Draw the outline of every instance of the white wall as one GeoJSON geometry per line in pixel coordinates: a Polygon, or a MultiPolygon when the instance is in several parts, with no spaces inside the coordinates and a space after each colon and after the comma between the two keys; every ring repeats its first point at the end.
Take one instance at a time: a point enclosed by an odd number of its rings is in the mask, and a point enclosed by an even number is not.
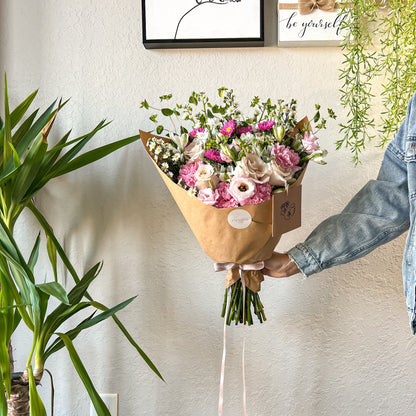
{"type": "MultiPolygon", "coordinates": [[[[80,273],[104,258],[103,272],[91,291],[95,297],[110,306],[132,295],[139,297],[119,316],[162,372],[167,384],[158,380],[109,321],[82,336],[74,343],[99,391],[120,394],[120,415],[216,415],[222,346],[222,321],[219,316],[223,292],[223,276],[214,274],[211,261],[202,251],[140,145],[136,143],[102,161],[51,183],[36,199],[62,240],[80,273]]],[[[275,2],[266,0],[266,48],[145,51],[141,41],[141,9],[139,0],[112,1],[108,0],[0,0],[0,69],[8,74],[10,100],[15,105],[36,88],[41,88],[37,102],[43,108],[57,96],[72,97],[58,118],[54,138],[73,126],[73,138],[89,130],[103,118],[114,120],[96,139],[95,146],[137,133],[139,128],[150,128],[146,113],[138,107],[143,98],[156,102],[158,96],[171,91],[180,102],[193,90],[204,90],[213,96],[220,85],[233,88],[242,104],[255,95],[299,99],[299,115],[312,113],[315,102],[334,109],[342,122],[345,113],[339,104],[338,70],[343,54],[336,48],[276,48],[275,2]]],[[[261,294],[269,321],[251,328],[231,327],[228,331],[228,351],[225,382],[225,416],[242,415],[241,349],[245,336],[248,415],[257,416],[409,415],[415,406],[416,345],[410,334],[401,281],[400,263],[404,242],[404,236],[361,260],[323,272],[306,280],[299,276],[283,280],[266,279],[261,294]]],[[[370,148],[363,156],[363,166],[352,167],[349,151],[335,151],[334,142],[339,136],[335,122],[321,137],[321,143],[330,151],[327,167],[311,166],[304,180],[303,227],[284,236],[277,248],[282,251],[303,240],[320,221],[343,208],[351,196],[370,178],[375,178],[383,151],[370,148]]],[[[89,415],[89,400],[64,350],[46,364],[56,378],[56,415],[89,415]]],[[[24,332],[14,338],[17,366],[23,366],[30,340],[24,332]]],[[[38,227],[28,214],[18,226],[18,238],[30,247],[26,236],[36,234],[38,227]]],[[[40,392],[48,404],[49,382],[45,377],[40,392]]]]}

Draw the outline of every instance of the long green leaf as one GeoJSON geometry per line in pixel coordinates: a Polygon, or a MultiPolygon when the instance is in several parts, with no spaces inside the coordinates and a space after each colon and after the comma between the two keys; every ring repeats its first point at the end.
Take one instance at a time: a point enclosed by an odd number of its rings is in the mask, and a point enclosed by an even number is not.
{"type": "Polygon", "coordinates": [[[0,332],[0,370],[3,381],[8,395],[10,396],[11,386],[11,379],[10,364],[8,350],[7,327],[7,320],[4,311],[0,311],[0,328],[3,328],[0,332]]]}
{"type": "MultiPolygon", "coordinates": [[[[6,393],[5,389],[0,389],[0,415],[7,415],[7,404],[6,393]]],[[[3,384],[1,377],[0,375],[0,382],[2,386],[3,384]]]]}
{"type": "Polygon", "coordinates": [[[11,128],[13,129],[17,124],[23,117],[31,104],[33,101],[37,94],[38,90],[36,90],[31,94],[21,103],[13,110],[10,116],[11,118],[11,128]]]}
{"type": "Polygon", "coordinates": [[[92,150],[77,157],[70,162],[65,165],[60,169],[51,172],[51,177],[57,177],[70,172],[78,169],[82,167],[90,164],[110,154],[119,149],[140,139],[140,135],[136,135],[131,137],[114,142],[92,150]]]}
{"type": "Polygon", "coordinates": [[[79,283],[80,279],[73,266],[59,242],[56,238],[53,232],[52,228],[47,221],[40,211],[36,208],[32,202],[28,202],[27,206],[32,212],[42,227],[46,234],[53,242],[62,261],[71,275],[75,283],[79,283]]]}
{"type": "Polygon", "coordinates": [[[65,334],[61,333],[56,333],[63,341],[69,353],[72,362],[90,397],[96,411],[98,415],[103,416],[111,416],[111,415],[95,388],[79,356],[74,347],[72,342],[69,337],[65,334]]]}
{"type": "Polygon", "coordinates": [[[58,282],[46,282],[48,283],[38,284],[35,286],[43,292],[49,295],[54,297],[63,303],[69,305],[69,301],[68,296],[63,286],[58,282]]]}
{"type": "Polygon", "coordinates": [[[3,161],[7,161],[9,158],[10,150],[9,143],[11,143],[12,142],[11,137],[11,121],[9,109],[8,91],[7,86],[7,78],[5,74],[4,81],[5,88],[4,95],[5,118],[4,132],[3,135],[3,161]]]}
{"type": "Polygon", "coordinates": [[[30,128],[23,136],[19,142],[16,146],[16,149],[21,159],[31,144],[36,138],[45,126],[50,120],[53,116],[56,109],[55,108],[56,101],[54,101],[38,118],[30,128]]]}
{"type": "Polygon", "coordinates": [[[15,146],[19,144],[21,142],[20,141],[29,130],[39,111],[39,109],[36,109],[36,110],[32,112],[13,134],[12,139],[12,141],[15,146]]]}
{"type": "MultiPolygon", "coordinates": [[[[131,344],[141,356],[148,365],[152,370],[160,379],[164,381],[164,380],[161,374],[156,367],[142,349],[141,349],[116,315],[113,315],[113,319],[119,328],[131,344]]],[[[94,304],[98,309],[102,310],[106,310],[107,308],[103,305],[96,302],[94,304]]]]}
{"type": "MultiPolygon", "coordinates": [[[[82,150],[85,146],[96,134],[99,131],[109,124],[103,119],[92,131],[87,134],[83,136],[83,138],[79,141],[60,158],[54,166],[52,171],[58,171],[62,169],[82,150]]],[[[48,176],[48,180],[53,177],[51,172],[50,178],[48,176]]]]}
{"type": "Polygon", "coordinates": [[[46,243],[48,256],[52,267],[55,282],[59,281],[58,280],[57,271],[57,256],[56,247],[52,240],[48,235],[47,238],[47,245],[46,243]]]}
{"type": "Polygon", "coordinates": [[[40,241],[40,233],[39,233],[35,241],[35,243],[30,255],[28,262],[28,265],[30,269],[32,272],[33,273],[35,265],[36,265],[39,253],[40,241]]]}
{"type": "Polygon", "coordinates": [[[13,206],[16,207],[20,204],[26,193],[36,176],[40,168],[42,159],[46,152],[47,144],[43,140],[42,134],[40,134],[34,142],[22,164],[17,175],[16,175],[11,196],[13,206]]]}
{"type": "MultiPolygon", "coordinates": [[[[100,270],[101,264],[102,263],[98,263],[86,273],[83,277],[68,294],[68,298],[70,305],[77,305],[81,301],[87,290],[89,286],[92,282],[97,276],[100,270]]],[[[71,308],[66,304],[61,303],[47,317],[43,326],[43,336],[46,337],[46,332],[54,332],[65,319],[66,321],[65,313],[71,308]]]]}
{"type": "MultiPolygon", "coordinates": [[[[119,311],[124,308],[133,301],[135,297],[133,297],[115,306],[96,316],[87,318],[74,328],[66,332],[66,333],[70,338],[72,340],[78,336],[80,332],[93,326],[107,319],[112,316],[119,311]]],[[[49,349],[48,347],[48,356],[56,352],[64,346],[62,339],[57,341],[53,343],[49,349]]],[[[90,302],[90,306],[95,306],[95,302],[90,302]]]]}
{"type": "Polygon", "coordinates": [[[30,416],[47,416],[45,408],[37,390],[32,368],[30,365],[27,369],[28,370],[29,382],[30,407],[30,416]]]}

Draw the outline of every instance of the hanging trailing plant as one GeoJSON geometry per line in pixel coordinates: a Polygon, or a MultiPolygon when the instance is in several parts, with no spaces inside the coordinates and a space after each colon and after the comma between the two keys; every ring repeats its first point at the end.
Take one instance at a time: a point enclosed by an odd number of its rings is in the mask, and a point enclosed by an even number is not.
{"type": "Polygon", "coordinates": [[[416,39],[415,35],[416,21],[416,2],[405,0],[354,0],[344,5],[344,11],[349,13],[349,19],[344,21],[345,36],[341,46],[344,58],[340,72],[340,79],[343,83],[341,89],[341,104],[347,109],[347,121],[340,126],[343,137],[337,141],[337,148],[345,147],[351,150],[354,163],[358,163],[360,154],[366,148],[366,144],[378,135],[379,143],[382,147],[392,139],[405,116],[407,104],[416,88],[416,64],[415,55],[416,39]],[[379,117],[375,118],[371,111],[374,96],[373,89],[375,76],[382,79],[382,90],[381,95],[384,108],[379,117]]]}

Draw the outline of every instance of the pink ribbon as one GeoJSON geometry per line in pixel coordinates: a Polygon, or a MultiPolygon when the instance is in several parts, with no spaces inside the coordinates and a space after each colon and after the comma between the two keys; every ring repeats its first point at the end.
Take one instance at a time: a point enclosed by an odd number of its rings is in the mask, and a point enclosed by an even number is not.
{"type": "Polygon", "coordinates": [[[232,270],[230,269],[236,268],[240,269],[240,275],[242,274],[241,272],[243,271],[258,270],[262,270],[264,267],[264,261],[254,263],[250,264],[240,264],[229,262],[220,262],[214,263],[214,268],[216,272],[223,271],[232,270]]]}
{"type": "MultiPolygon", "coordinates": [[[[262,270],[264,267],[264,262],[263,261],[251,264],[239,264],[228,262],[218,262],[213,265],[216,272],[223,271],[227,271],[235,268],[239,269],[243,290],[243,305],[245,305],[246,287],[244,276],[244,271],[255,270],[262,270]]],[[[220,385],[219,393],[218,416],[223,416],[224,390],[225,365],[226,351],[226,319],[224,319],[223,338],[223,348],[221,368],[220,385]]],[[[245,338],[243,339],[242,360],[243,398],[243,416],[246,416],[246,393],[245,370],[245,338]]],[[[229,303],[227,298],[227,304],[225,316],[229,315],[228,314],[229,303]]],[[[244,323],[245,306],[243,309],[243,321],[244,323]]],[[[228,292],[227,297],[228,299],[228,292]]]]}

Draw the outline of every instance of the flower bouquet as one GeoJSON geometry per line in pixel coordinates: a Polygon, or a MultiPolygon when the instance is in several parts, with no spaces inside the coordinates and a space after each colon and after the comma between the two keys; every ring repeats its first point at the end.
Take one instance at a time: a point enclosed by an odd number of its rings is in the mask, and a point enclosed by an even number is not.
{"type": "MultiPolygon", "coordinates": [[[[222,314],[228,325],[232,322],[251,325],[255,314],[261,323],[267,319],[258,293],[264,277],[261,271],[264,267],[263,261],[270,258],[282,234],[300,225],[300,185],[307,165],[310,160],[323,164],[326,151],[321,150],[308,118],[296,121],[296,100],[287,103],[279,99],[275,104],[269,99],[263,102],[257,96],[251,101],[252,116],[243,116],[232,89],[219,88],[220,103],[213,104],[204,92],[191,94],[187,103],[168,107],[171,95],[160,96],[162,108],[154,108],[145,99],[140,107],[156,112],[149,117],[156,125],[156,134],[140,131],[140,135],[147,151],[156,165],[164,181],[204,251],[215,261],[216,270],[227,270],[226,285],[222,314]],[[157,120],[161,115],[167,118],[173,127],[173,132],[157,120]],[[165,132],[168,137],[159,136],[165,132]]],[[[313,120],[317,130],[326,128],[326,119],[320,116],[320,106],[316,104],[316,113],[313,120]]],[[[328,117],[335,118],[333,111],[328,109],[328,117]]]]}

